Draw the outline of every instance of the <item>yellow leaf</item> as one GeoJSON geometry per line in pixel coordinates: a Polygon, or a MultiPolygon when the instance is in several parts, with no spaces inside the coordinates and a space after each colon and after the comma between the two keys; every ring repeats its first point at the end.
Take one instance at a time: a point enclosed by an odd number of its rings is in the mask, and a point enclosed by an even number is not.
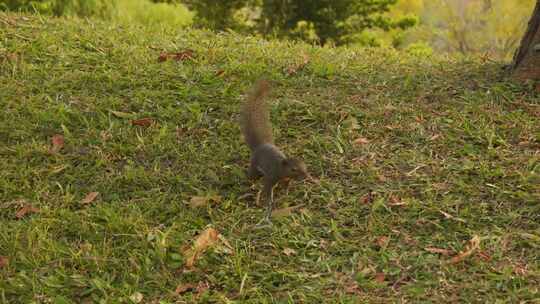
{"type": "Polygon", "coordinates": [[[287,256],[296,255],[297,252],[293,249],[289,248],[285,248],[283,251],[283,253],[287,256]]]}
{"type": "Polygon", "coordinates": [[[193,267],[196,261],[202,253],[212,246],[214,246],[219,239],[219,235],[218,231],[212,228],[208,228],[202,232],[197,238],[194,242],[193,247],[189,249],[183,254],[187,257],[186,262],[186,266],[189,268],[193,267]]]}
{"type": "Polygon", "coordinates": [[[110,112],[110,113],[119,118],[133,118],[134,114],[130,113],[129,113],[118,111],[109,110],[110,112]]]}
{"type": "Polygon", "coordinates": [[[95,200],[95,199],[99,194],[99,192],[91,192],[87,194],[84,199],[81,200],[81,203],[84,204],[89,204],[95,200]]]}
{"type": "Polygon", "coordinates": [[[452,258],[448,263],[451,264],[455,264],[461,262],[470,256],[479,248],[480,244],[480,240],[479,236],[475,235],[469,242],[469,244],[466,249],[466,250],[461,252],[457,255],[452,258]]]}

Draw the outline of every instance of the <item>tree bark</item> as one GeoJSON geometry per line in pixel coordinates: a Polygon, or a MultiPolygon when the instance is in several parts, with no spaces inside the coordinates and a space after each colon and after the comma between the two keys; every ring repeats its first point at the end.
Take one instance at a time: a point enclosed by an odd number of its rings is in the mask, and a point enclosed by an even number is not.
{"type": "Polygon", "coordinates": [[[521,44],[514,56],[512,67],[512,78],[523,81],[529,80],[540,81],[540,0],[537,0],[537,2],[531,18],[529,22],[527,31],[522,39],[521,44]]]}

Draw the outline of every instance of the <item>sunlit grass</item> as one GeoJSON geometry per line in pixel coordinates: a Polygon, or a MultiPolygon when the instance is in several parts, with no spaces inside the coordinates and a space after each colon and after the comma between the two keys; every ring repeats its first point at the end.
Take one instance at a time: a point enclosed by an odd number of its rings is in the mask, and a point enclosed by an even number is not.
{"type": "Polygon", "coordinates": [[[91,20],[60,19],[0,13],[0,242],[0,302],[7,303],[276,303],[481,302],[486,303],[535,301],[539,296],[540,277],[539,133],[539,97],[504,80],[501,65],[471,58],[424,57],[382,49],[336,49],[244,37],[231,33],[214,34],[195,30],[118,26],[91,20]],[[289,154],[302,155],[318,182],[292,182],[277,189],[278,208],[299,207],[277,219],[272,230],[253,230],[264,210],[254,200],[257,189],[245,177],[249,156],[237,123],[242,95],[261,75],[273,81],[272,114],[277,142],[289,154]],[[194,269],[184,269],[182,251],[208,225],[218,230],[232,247],[232,252],[210,250],[199,258],[194,269]],[[450,265],[450,258],[467,249],[475,235],[480,239],[479,248],[462,262],[450,265]],[[178,52],[188,49],[194,53],[192,59],[157,61],[162,52],[178,52]],[[198,208],[189,208],[190,198],[203,195],[221,196],[214,203],[198,208]],[[60,133],[66,142],[59,152],[51,153],[51,137],[60,133]],[[150,118],[155,122],[147,127],[133,124],[133,119],[150,118]],[[100,192],[92,203],[82,202],[90,192],[100,192]],[[26,204],[40,210],[20,215],[26,204]]]}

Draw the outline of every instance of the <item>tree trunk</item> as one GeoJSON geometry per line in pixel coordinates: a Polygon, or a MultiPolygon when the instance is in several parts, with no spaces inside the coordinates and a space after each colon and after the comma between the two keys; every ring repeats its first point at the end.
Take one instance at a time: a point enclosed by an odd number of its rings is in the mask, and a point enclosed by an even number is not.
{"type": "Polygon", "coordinates": [[[540,81],[540,0],[537,0],[537,2],[531,18],[529,22],[527,31],[522,39],[521,44],[514,56],[514,59],[512,67],[512,78],[523,81],[528,80],[540,81]]]}

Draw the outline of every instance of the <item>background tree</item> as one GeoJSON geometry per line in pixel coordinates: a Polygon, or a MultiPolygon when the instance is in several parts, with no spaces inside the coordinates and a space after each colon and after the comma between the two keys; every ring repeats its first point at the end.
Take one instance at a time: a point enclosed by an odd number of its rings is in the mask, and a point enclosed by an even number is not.
{"type": "Polygon", "coordinates": [[[540,1],[537,1],[534,11],[528,25],[528,28],[522,40],[519,48],[515,54],[513,63],[512,76],[517,79],[522,80],[533,80],[540,81],[540,1]]]}
{"type": "Polygon", "coordinates": [[[262,29],[262,33],[266,35],[274,35],[285,37],[293,35],[300,24],[305,23],[311,28],[321,44],[325,44],[330,41],[336,44],[342,44],[350,41],[353,34],[371,28],[378,28],[386,30],[397,27],[406,28],[414,25],[415,19],[406,17],[395,20],[383,15],[390,10],[391,5],[395,4],[398,0],[264,0],[262,4],[262,11],[259,23],[262,29]]]}
{"type": "Polygon", "coordinates": [[[195,12],[194,23],[199,26],[215,30],[224,30],[230,28],[234,29],[242,26],[234,17],[236,12],[240,9],[247,6],[250,1],[248,0],[228,0],[224,1],[208,0],[186,0],[181,2],[187,6],[191,10],[195,12]]]}
{"type": "Polygon", "coordinates": [[[216,30],[223,30],[230,28],[237,30],[246,28],[246,21],[240,23],[239,12],[246,9],[251,12],[250,17],[253,24],[252,31],[257,31],[266,36],[297,38],[309,40],[318,40],[322,45],[330,41],[336,44],[342,44],[350,41],[353,34],[368,28],[380,28],[386,30],[394,28],[406,28],[414,25],[416,19],[406,17],[396,20],[384,15],[398,0],[235,0],[225,1],[203,0],[187,0],[182,2],[192,10],[196,12],[195,23],[201,26],[216,30]]]}

